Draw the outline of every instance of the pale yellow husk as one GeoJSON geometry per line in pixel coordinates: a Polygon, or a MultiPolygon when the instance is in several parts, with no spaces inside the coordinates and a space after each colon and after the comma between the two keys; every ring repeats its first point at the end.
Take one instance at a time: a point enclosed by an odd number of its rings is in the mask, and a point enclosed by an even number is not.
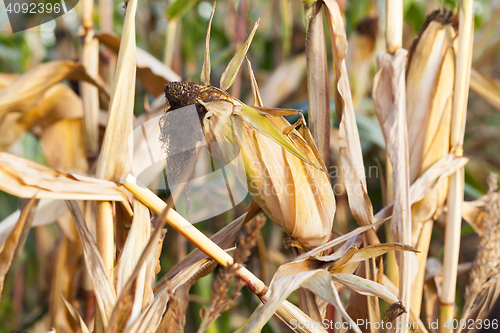
{"type": "MultiPolygon", "coordinates": [[[[335,210],[335,201],[328,175],[322,170],[303,161],[254,128],[239,115],[238,111],[241,106],[224,101],[216,101],[203,104],[208,112],[204,120],[204,130],[208,141],[215,142],[228,142],[236,144],[240,149],[243,162],[237,165],[239,175],[245,174],[249,192],[268,216],[272,220],[281,227],[305,248],[312,248],[323,244],[329,240],[331,232],[335,210]]],[[[322,162],[310,145],[297,131],[294,130],[287,135],[290,140],[314,165],[323,166],[322,162]]],[[[280,131],[291,125],[282,117],[267,116],[266,118],[280,131]]],[[[224,151],[222,158],[227,161],[234,161],[234,152],[224,151]]]]}

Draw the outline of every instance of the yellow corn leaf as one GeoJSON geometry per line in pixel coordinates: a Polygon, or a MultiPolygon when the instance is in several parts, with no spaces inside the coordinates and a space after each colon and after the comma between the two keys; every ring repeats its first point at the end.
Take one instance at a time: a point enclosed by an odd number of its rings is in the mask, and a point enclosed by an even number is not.
{"type": "Polygon", "coordinates": [[[320,167],[314,164],[296,148],[294,144],[288,139],[265,117],[260,115],[258,111],[251,107],[245,105],[240,107],[235,107],[234,112],[239,115],[247,122],[253,126],[256,130],[265,135],[285,149],[305,162],[319,169],[322,169],[320,167]]]}
{"type": "Polygon", "coordinates": [[[82,245],[84,254],[85,261],[95,292],[96,298],[101,314],[104,326],[107,327],[107,325],[116,302],[116,293],[114,288],[108,279],[108,274],[104,265],[101,255],[100,255],[93,237],[88,229],[87,225],[83,218],[82,214],[78,205],[74,200],[67,200],[68,209],[69,209],[74,219],[82,245]]]}
{"type": "MultiPolygon", "coordinates": [[[[163,85],[168,82],[181,80],[180,76],[162,62],[146,51],[138,47],[137,46],[136,54],[137,78],[149,93],[154,96],[158,96],[163,95],[163,85]]],[[[107,46],[116,53],[119,52],[121,40],[119,36],[111,33],[100,33],[96,35],[100,42],[107,46]]]]}
{"type": "MultiPolygon", "coordinates": [[[[325,270],[320,269],[300,273],[284,277],[274,280],[271,286],[271,295],[263,307],[258,308],[256,314],[250,322],[246,323],[246,327],[240,327],[237,332],[248,333],[259,332],[269,319],[270,319],[281,302],[286,299],[289,295],[300,287],[306,288],[336,307],[346,321],[348,321],[352,330],[359,333],[362,332],[350,317],[345,310],[338,295],[336,288],[332,284],[332,276],[325,270]]],[[[314,325],[314,321],[309,323],[303,322],[301,326],[306,327],[313,328],[313,331],[325,329],[314,325]]]]}
{"type": "Polygon", "coordinates": [[[124,191],[114,183],[108,181],[75,174],[62,173],[32,161],[24,159],[8,153],[0,152],[0,190],[4,191],[18,197],[24,198],[28,198],[36,196],[36,198],[49,198],[65,200],[101,200],[120,201],[125,207],[131,213],[127,197],[124,191]]]}
{"type": "Polygon", "coordinates": [[[68,86],[61,84],[56,84],[46,90],[38,102],[35,107],[9,112],[0,118],[0,130],[3,134],[0,138],[0,150],[5,150],[13,143],[27,130],[34,129],[38,131],[62,119],[72,119],[81,118],[83,114],[82,107],[82,100],[68,86]]]}
{"type": "Polygon", "coordinates": [[[110,101],[108,124],[106,128],[101,151],[98,161],[96,175],[97,177],[114,181],[119,182],[128,174],[131,162],[129,137],[132,132],[134,103],[135,95],[136,69],[136,51],[135,20],[137,5],[137,0],[129,0],[127,4],[125,19],[122,34],[122,39],[117,61],[117,65],[114,77],[112,93],[110,101]]]}
{"type": "Polygon", "coordinates": [[[79,80],[94,84],[105,92],[106,90],[102,82],[95,78],[90,77],[81,64],[71,61],[54,61],[38,65],[2,89],[0,91],[0,118],[9,112],[23,112],[34,108],[40,104],[46,91],[53,86],[63,80],[79,80]]]}
{"type": "Polygon", "coordinates": [[[82,118],[77,119],[64,119],[56,122],[51,125],[44,128],[40,134],[40,141],[46,160],[51,167],[62,172],[79,172],[84,173],[88,172],[88,162],[86,157],[85,135],[83,129],[82,118]]]}
{"type": "MultiPolygon", "coordinates": [[[[347,42],[343,20],[337,2],[333,0],[323,0],[334,57],[334,72],[336,73],[334,82],[335,102],[336,110],[339,121],[339,141],[341,165],[349,202],[349,206],[354,217],[359,225],[364,226],[373,223],[373,208],[367,192],[365,171],[358,130],[355,117],[345,60],[347,49],[347,42]]],[[[369,244],[374,244],[379,243],[378,238],[375,233],[369,232],[367,235],[369,244]]]]}

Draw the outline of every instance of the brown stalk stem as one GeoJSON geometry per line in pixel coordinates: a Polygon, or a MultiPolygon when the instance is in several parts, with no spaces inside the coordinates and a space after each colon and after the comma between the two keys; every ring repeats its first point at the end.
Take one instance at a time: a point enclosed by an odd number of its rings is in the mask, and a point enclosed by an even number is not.
{"type": "MultiPolygon", "coordinates": [[[[460,245],[461,207],[464,196],[464,172],[463,167],[451,176],[447,197],[448,207],[445,236],[445,248],[443,261],[444,279],[440,303],[440,332],[452,332],[452,322],[454,318],[454,309],[458,261],[460,245]],[[448,322],[448,328],[443,326],[448,322]]],[[[459,23],[458,44],[454,93],[450,142],[453,152],[458,156],[463,156],[463,145],[471,66],[473,39],[473,0],[461,0],[459,23]]]]}
{"type": "Polygon", "coordinates": [[[103,259],[104,265],[108,273],[108,277],[112,282],[112,273],[114,265],[114,251],[113,208],[112,203],[108,201],[98,201],[96,204],[96,244],[103,259]]]}

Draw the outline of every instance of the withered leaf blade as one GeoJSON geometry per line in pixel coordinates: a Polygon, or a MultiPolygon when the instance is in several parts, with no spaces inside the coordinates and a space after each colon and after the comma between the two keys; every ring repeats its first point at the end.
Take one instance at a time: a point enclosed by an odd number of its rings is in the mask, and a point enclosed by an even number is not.
{"type": "Polygon", "coordinates": [[[96,299],[100,309],[104,325],[106,328],[116,302],[116,293],[113,286],[108,279],[108,275],[101,256],[99,253],[97,246],[89,230],[78,205],[75,200],[67,200],[66,202],[75,222],[82,245],[84,254],[85,262],[95,291],[96,299]]]}
{"type": "Polygon", "coordinates": [[[225,70],[221,76],[220,83],[220,88],[224,91],[231,87],[234,82],[238,72],[245,57],[247,53],[259,23],[260,20],[255,23],[254,27],[247,40],[243,46],[236,54],[232,59],[225,70]]]}
{"type": "Polygon", "coordinates": [[[68,119],[75,119],[83,117],[82,102],[79,96],[69,87],[63,84],[56,84],[48,88],[34,107],[9,112],[0,118],[0,132],[3,134],[0,137],[0,150],[5,150],[9,147],[27,130],[40,130],[48,127],[59,120],[68,119]],[[73,106],[68,109],[68,105],[73,106]]]}
{"type": "Polygon", "coordinates": [[[201,82],[207,86],[210,86],[210,73],[211,72],[210,53],[209,46],[210,42],[210,38],[211,26],[216,6],[216,2],[214,2],[207,30],[205,50],[204,61],[201,73],[201,82]]]}
{"type": "Polygon", "coordinates": [[[35,210],[38,204],[38,200],[33,197],[24,208],[15,227],[11,232],[0,254],[0,300],[1,298],[5,277],[10,267],[12,262],[20,253],[20,249],[26,238],[32,222],[35,210]]]}
{"type": "MultiPolygon", "coordinates": [[[[334,57],[334,71],[336,74],[334,82],[335,102],[336,111],[339,121],[339,139],[341,166],[346,171],[343,174],[349,201],[349,207],[357,223],[362,226],[371,224],[373,221],[373,208],[367,192],[366,179],[363,159],[348,77],[345,60],[347,52],[347,40],[342,16],[337,2],[332,0],[324,0],[324,5],[334,57]]],[[[369,244],[375,244],[379,242],[378,238],[374,232],[370,231],[367,236],[369,244]]]]}
{"type": "Polygon", "coordinates": [[[257,130],[271,139],[285,149],[303,161],[321,170],[321,167],[316,165],[312,162],[299,150],[295,146],[292,142],[288,139],[266,118],[258,113],[256,109],[245,105],[235,107],[235,113],[239,115],[246,121],[250,124],[257,130]]]}
{"type": "Polygon", "coordinates": [[[249,72],[250,76],[252,90],[253,98],[253,103],[254,107],[263,107],[263,103],[254,73],[252,67],[251,63],[247,56],[245,56],[245,58],[249,72]]]}
{"type": "Polygon", "coordinates": [[[32,109],[38,105],[43,100],[43,96],[48,89],[63,80],[81,80],[98,86],[101,90],[106,91],[103,83],[96,78],[90,77],[81,64],[71,61],[53,61],[41,64],[19,77],[9,85],[0,90],[0,118],[9,112],[21,112],[32,109]]]}
{"type": "Polygon", "coordinates": [[[274,312],[281,302],[287,298],[290,294],[301,286],[310,290],[336,307],[350,324],[352,329],[356,332],[361,333],[361,331],[354,321],[349,316],[345,310],[341,302],[336,289],[332,285],[332,278],[326,270],[320,269],[300,273],[284,277],[274,281],[271,286],[271,295],[263,307],[258,308],[256,314],[250,322],[246,323],[246,327],[241,327],[238,332],[250,333],[259,332],[265,324],[272,316],[274,312]]]}
{"type": "MultiPolygon", "coordinates": [[[[139,47],[136,47],[136,54],[137,78],[149,93],[154,96],[158,96],[163,95],[163,84],[174,81],[181,81],[181,77],[170,68],[151,54],[139,47]]],[[[96,34],[96,36],[102,44],[107,46],[116,53],[118,53],[120,48],[121,40],[119,36],[115,34],[102,32],[96,34]]]]}
{"type": "Polygon", "coordinates": [[[123,26],[122,37],[113,84],[112,92],[109,109],[109,115],[108,122],[104,136],[103,142],[97,165],[96,177],[110,180],[118,182],[124,180],[129,171],[131,164],[131,159],[130,154],[132,141],[130,136],[132,132],[135,94],[136,72],[136,51],[135,20],[137,5],[137,0],[129,0],[127,3],[125,21],[123,26]]]}
{"type": "Polygon", "coordinates": [[[80,175],[59,172],[37,163],[8,153],[0,152],[0,190],[4,191],[20,198],[30,198],[36,195],[37,198],[49,198],[65,200],[71,199],[78,200],[101,200],[118,201],[122,202],[127,210],[131,213],[131,209],[126,195],[124,191],[114,183],[107,181],[80,175]]]}
{"type": "Polygon", "coordinates": [[[74,306],[70,303],[61,295],[61,297],[71,315],[72,315],[78,326],[82,332],[83,333],[90,333],[90,332],[87,326],[74,306]]]}

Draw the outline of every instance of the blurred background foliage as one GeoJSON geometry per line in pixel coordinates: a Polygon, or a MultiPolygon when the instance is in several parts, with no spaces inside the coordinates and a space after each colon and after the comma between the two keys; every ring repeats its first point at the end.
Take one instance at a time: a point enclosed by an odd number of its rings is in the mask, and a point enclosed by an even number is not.
{"type": "MultiPolygon", "coordinates": [[[[244,40],[253,23],[260,17],[260,26],[254,38],[249,55],[266,104],[267,89],[276,92],[294,71],[304,72],[305,60],[283,72],[278,73],[281,67],[304,54],[305,32],[303,6],[302,1],[272,0],[219,0],[213,21],[210,47],[212,58],[212,82],[216,82],[237,48],[244,40]],[[278,80],[270,83],[272,75],[278,76],[278,80]]],[[[194,0],[141,0],[138,4],[137,19],[137,45],[168,65],[185,80],[198,82],[203,62],[206,30],[213,2],[194,0]],[[169,38],[173,40],[174,48],[166,48],[169,38]],[[168,35],[169,29],[175,29],[175,33],[168,35]]],[[[0,333],[14,330],[37,329],[32,325],[47,316],[48,308],[47,290],[50,286],[50,269],[60,233],[59,226],[53,224],[31,230],[23,253],[8,273],[0,306],[0,333]]],[[[10,33],[5,11],[0,7],[0,73],[22,74],[38,63],[60,59],[79,61],[82,47],[81,2],[68,14],[30,30],[14,34],[10,33]]],[[[486,179],[490,172],[500,173],[500,113],[472,91],[469,102],[464,154],[471,159],[466,168],[466,200],[476,199],[487,192],[486,179]]],[[[375,71],[375,53],[384,49],[383,31],[371,25],[376,40],[366,56],[369,70],[355,81],[367,84],[368,88],[355,103],[366,168],[378,167],[380,158],[384,158],[384,141],[374,113],[370,87],[375,71]]],[[[268,283],[273,270],[291,254],[291,250],[284,250],[282,242],[284,235],[273,223],[267,223],[262,232],[264,240],[255,251],[266,251],[269,267],[255,254],[247,265],[268,283]]],[[[362,21],[371,17],[379,20],[378,27],[384,27],[384,0],[340,0],[339,4],[344,11],[347,34],[350,41],[359,32],[357,28],[362,21]]],[[[458,1],[419,0],[404,0],[404,48],[408,49],[429,12],[441,6],[451,9],[456,8],[458,1]]],[[[226,313],[209,328],[209,332],[228,332],[248,318],[258,302],[246,289],[241,296],[238,307],[226,313]]],[[[192,290],[190,307],[185,331],[192,331],[200,325],[199,309],[210,302],[210,293],[214,274],[199,280],[192,290]]],[[[37,136],[27,131],[8,151],[46,165],[37,136]]],[[[478,0],[474,2],[476,36],[491,22],[499,20],[498,2],[494,0],[478,0]]],[[[274,107],[293,107],[307,111],[307,103],[305,75],[303,73],[293,88],[274,107]]],[[[162,257],[162,271],[166,271],[175,264],[182,251],[176,234],[172,232],[167,234],[162,257]]],[[[500,79],[500,53],[491,52],[472,65],[494,79],[500,79]]],[[[241,213],[242,206],[198,225],[209,236],[241,213]]],[[[380,184],[381,170],[368,173],[368,188],[376,212],[383,207],[380,184]]],[[[248,73],[244,68],[239,80],[229,92],[244,101],[252,95],[248,73]]],[[[464,227],[463,261],[473,261],[477,237],[470,227],[464,227]]],[[[18,208],[20,200],[0,191],[0,221],[18,208]]],[[[113,32],[121,34],[124,10],[122,0],[114,0],[113,32]]],[[[158,96],[150,96],[138,82],[135,115],[144,112],[144,99],[151,103],[158,96]]],[[[435,237],[430,249],[430,256],[439,256],[443,246],[442,237],[435,237]]],[[[265,327],[265,332],[279,332],[281,324],[274,319],[265,327]]],[[[359,53],[367,52],[365,48],[352,42],[350,52],[359,53]]],[[[492,45],[483,43],[473,52],[480,54],[492,45]]],[[[436,233],[440,236],[444,234],[443,224],[438,222],[436,233]]],[[[95,29],[99,32],[99,17],[95,9],[95,29]]],[[[351,218],[344,231],[353,228],[355,224],[351,218]]],[[[463,289],[468,281],[459,279],[459,288],[463,289]]],[[[500,40],[497,35],[493,41],[500,51],[500,40]]],[[[335,119],[332,129],[332,139],[338,123],[335,119]]],[[[331,165],[335,165],[336,154],[332,154],[331,165]]],[[[78,92],[78,84],[68,84],[78,92]]],[[[332,113],[336,112],[332,101],[332,113]]]]}

